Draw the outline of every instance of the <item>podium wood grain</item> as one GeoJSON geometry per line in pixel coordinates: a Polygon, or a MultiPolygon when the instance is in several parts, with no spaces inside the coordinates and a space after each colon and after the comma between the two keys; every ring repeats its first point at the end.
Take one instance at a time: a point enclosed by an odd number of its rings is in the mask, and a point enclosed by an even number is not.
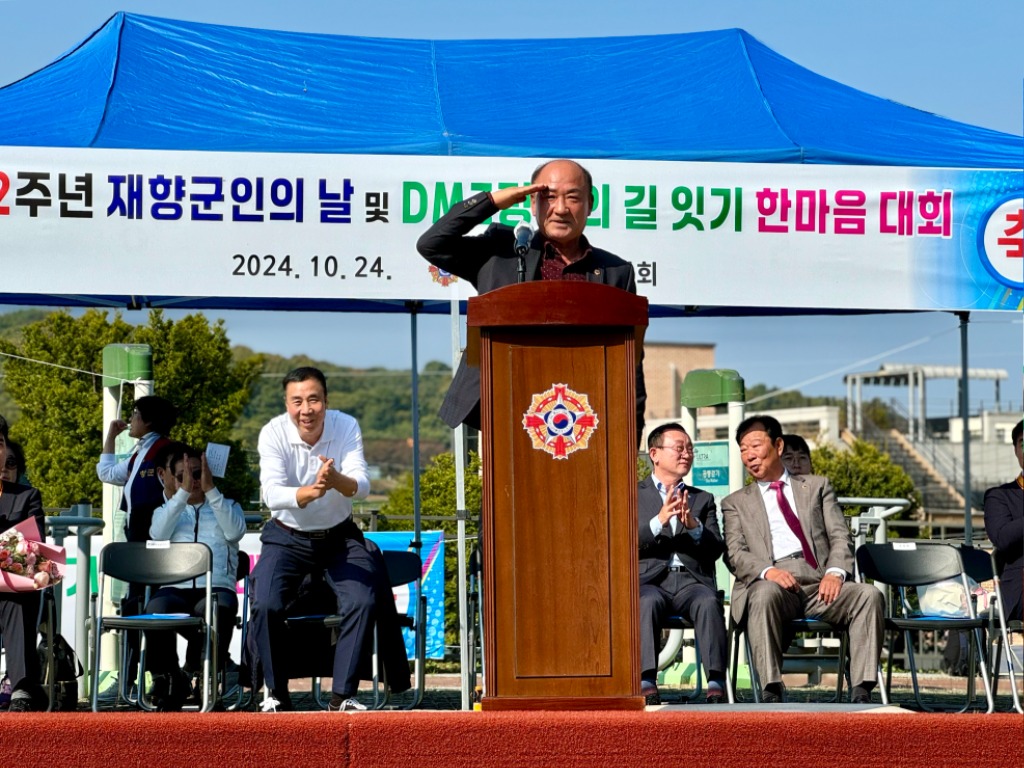
{"type": "Polygon", "coordinates": [[[483,539],[485,643],[484,709],[610,709],[643,707],[639,679],[635,408],[636,328],[646,325],[646,299],[598,283],[534,282],[504,288],[470,300],[469,325],[480,330],[482,449],[484,462],[483,539]],[[534,446],[522,423],[535,395],[562,384],[586,396],[598,420],[587,447],[558,460],[534,446]]]}

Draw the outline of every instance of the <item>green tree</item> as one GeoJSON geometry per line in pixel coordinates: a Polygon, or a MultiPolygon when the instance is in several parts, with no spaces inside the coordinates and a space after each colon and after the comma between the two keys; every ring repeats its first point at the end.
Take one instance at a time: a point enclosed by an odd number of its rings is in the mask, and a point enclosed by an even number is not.
{"type": "MultiPolygon", "coordinates": [[[[811,451],[814,473],[828,477],[837,495],[843,497],[907,498],[912,502],[910,509],[896,515],[896,519],[909,519],[920,505],[920,495],[914,486],[912,478],[886,454],[868,442],[856,440],[849,450],[843,450],[826,443],[811,451]]],[[[856,514],[860,511],[854,507],[843,510],[848,514],[856,514]]]]}
{"type": "MultiPolygon", "coordinates": [[[[452,453],[443,453],[436,456],[420,475],[421,517],[446,516],[450,520],[425,522],[422,528],[444,531],[447,540],[457,534],[455,471],[455,461],[452,453]]],[[[410,519],[395,519],[400,516],[412,517],[414,509],[413,475],[406,472],[381,508],[382,519],[379,528],[383,530],[412,530],[414,522],[410,519]]],[[[445,641],[447,646],[458,645],[458,549],[449,541],[445,549],[445,641]]],[[[469,516],[466,527],[468,536],[477,535],[482,495],[479,457],[471,452],[465,478],[466,506],[469,516]]]]}
{"type": "MultiPolygon", "coordinates": [[[[249,388],[262,363],[258,355],[238,362],[232,358],[229,341],[221,321],[211,325],[203,315],[190,315],[175,323],[165,318],[160,310],[151,311],[148,325],[132,326],[117,311],[110,319],[107,312],[91,309],[76,318],[62,310],[24,327],[20,345],[3,340],[4,350],[19,355],[5,364],[5,387],[22,411],[11,431],[24,445],[32,481],[41,491],[45,506],[66,506],[83,500],[99,506],[102,489],[94,468],[103,442],[102,405],[102,353],[105,345],[119,343],[143,343],[152,346],[156,390],[180,407],[179,420],[171,436],[202,449],[210,441],[234,445],[223,490],[244,505],[255,495],[256,481],[250,474],[243,450],[230,437],[232,427],[248,400],[249,388]]],[[[131,388],[125,387],[125,408],[134,400],[131,388]]]]}

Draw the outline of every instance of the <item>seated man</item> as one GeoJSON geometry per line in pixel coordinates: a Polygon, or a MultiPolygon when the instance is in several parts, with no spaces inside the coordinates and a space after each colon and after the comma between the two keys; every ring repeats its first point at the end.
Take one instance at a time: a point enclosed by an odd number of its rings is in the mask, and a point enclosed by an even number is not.
{"type": "MultiPolygon", "coordinates": [[[[178,442],[170,442],[156,456],[157,475],[164,489],[165,503],[154,510],[149,533],[151,539],[175,542],[200,542],[209,546],[213,559],[213,597],[216,603],[213,609],[218,640],[217,663],[227,660],[228,648],[238,608],[236,577],[238,558],[238,544],[246,529],[243,511],[235,501],[227,498],[216,488],[205,455],[178,442]]],[[[189,633],[184,672],[179,667],[175,644],[175,634],[170,631],[147,631],[147,668],[154,676],[152,699],[158,711],[179,711],[191,691],[190,677],[202,669],[202,647],[198,633],[189,633]]],[[[151,598],[146,607],[146,613],[183,613],[201,617],[205,611],[205,578],[161,588],[151,598]]]]}
{"type": "Polygon", "coordinates": [[[352,516],[352,498],[364,498],[370,490],[359,425],[351,415],[327,409],[327,382],[321,370],[303,366],[288,373],[283,381],[287,412],[271,420],[259,434],[261,495],[272,516],[262,531],[262,553],[253,573],[251,634],[269,693],[262,705],[264,711],[288,710],[292,707],[288,689],[288,653],[287,610],[307,573],[323,573],[335,596],[337,613],[345,618],[337,633],[330,711],[360,710],[366,707],[355,698],[364,667],[362,663],[372,650],[374,622],[380,626],[382,657],[391,691],[399,692],[410,688],[409,671],[383,557],[369,548],[352,516]]]}
{"type": "Polygon", "coordinates": [[[642,692],[652,704],[658,701],[656,681],[661,628],[666,616],[680,615],[693,624],[708,682],[707,703],[720,703],[723,699],[724,676],[727,662],[727,640],[722,610],[718,599],[714,564],[724,551],[718,523],[714,499],[710,493],[684,484],[683,479],[690,471],[694,455],[691,441],[681,424],[669,423],[654,429],[648,437],[649,456],[654,467],[653,474],[639,483],[638,490],[641,658],[642,692]]]}
{"type": "MultiPolygon", "coordinates": [[[[6,662],[6,671],[12,687],[10,712],[44,711],[48,705],[48,697],[41,684],[41,670],[36,644],[41,598],[41,591],[26,592],[0,592],[0,636],[3,640],[6,662]]],[[[45,519],[39,490],[8,481],[0,480],[0,532],[31,518],[36,520],[41,536],[45,531],[45,519]]],[[[7,458],[8,422],[0,415],[0,465],[7,458]]]]}
{"type": "Polygon", "coordinates": [[[1020,421],[1012,430],[1011,437],[1016,459],[1022,471],[1013,481],[987,490],[984,499],[984,517],[986,532],[995,548],[996,562],[1000,575],[1004,614],[1007,621],[1024,619],[1024,597],[1022,593],[1022,571],[1024,567],[1024,421],[1020,421]]]}
{"type": "Polygon", "coordinates": [[[780,460],[784,448],[781,425],[772,416],[749,417],[738,426],[736,436],[744,466],[756,482],[724,498],[722,506],[728,564],[736,576],[730,605],[736,622],[745,625],[766,703],[783,702],[782,657],[789,640],[784,629],[787,621],[803,616],[811,616],[849,628],[850,673],[854,686],[850,699],[855,703],[869,703],[876,681],[883,636],[883,595],[875,586],[850,582],[853,570],[853,537],[828,479],[813,475],[792,476],[780,460]]]}
{"type": "Polygon", "coordinates": [[[802,436],[794,434],[783,434],[784,447],[781,459],[784,466],[792,475],[809,475],[813,473],[810,449],[806,441],[802,436]]]}

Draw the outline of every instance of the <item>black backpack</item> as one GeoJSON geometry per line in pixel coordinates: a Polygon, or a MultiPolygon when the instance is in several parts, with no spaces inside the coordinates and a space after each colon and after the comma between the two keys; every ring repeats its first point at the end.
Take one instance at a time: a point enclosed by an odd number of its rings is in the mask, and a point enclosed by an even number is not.
{"type": "MultiPolygon", "coordinates": [[[[65,711],[76,711],[78,703],[78,688],[77,679],[84,674],[83,668],[71,646],[61,634],[55,633],[53,637],[54,678],[54,693],[56,701],[52,702],[54,710],[65,711]]],[[[49,659],[50,652],[48,642],[50,634],[44,627],[41,636],[38,652],[41,671],[41,683],[48,687],[49,659]]]]}

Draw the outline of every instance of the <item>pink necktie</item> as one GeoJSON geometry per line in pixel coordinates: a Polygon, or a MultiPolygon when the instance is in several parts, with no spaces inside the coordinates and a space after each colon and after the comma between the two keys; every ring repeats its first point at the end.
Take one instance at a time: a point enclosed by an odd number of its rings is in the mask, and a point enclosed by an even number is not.
{"type": "Polygon", "coordinates": [[[789,504],[783,491],[783,484],[780,480],[770,483],[770,488],[775,490],[779,508],[786,522],[798,539],[801,545],[804,559],[812,568],[817,569],[818,565],[811,548],[802,530],[799,520],[789,504]]]}

